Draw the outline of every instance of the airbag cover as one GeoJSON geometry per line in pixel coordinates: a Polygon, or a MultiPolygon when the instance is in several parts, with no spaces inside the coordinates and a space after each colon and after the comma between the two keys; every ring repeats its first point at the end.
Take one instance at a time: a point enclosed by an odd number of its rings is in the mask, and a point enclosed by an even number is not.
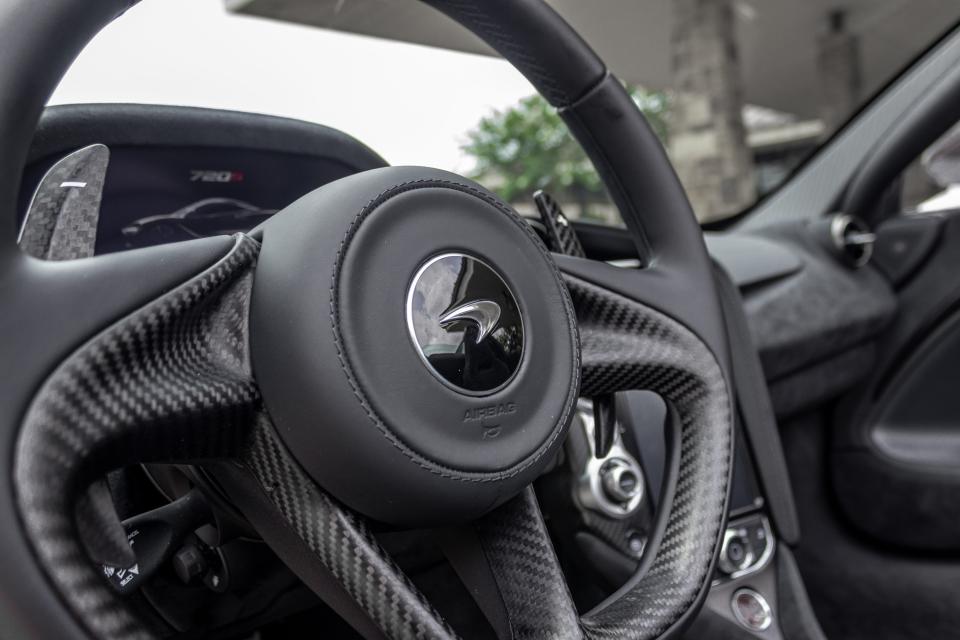
{"type": "Polygon", "coordinates": [[[293,454],[318,483],[354,509],[379,520],[406,525],[436,524],[473,518],[510,497],[535,478],[556,452],[571,418],[579,387],[579,349],[571,301],[551,258],[525,221],[492,194],[456,175],[424,168],[387,168],[351,176],[310,193],[265,225],[252,307],[253,363],[269,412],[293,454]]]}

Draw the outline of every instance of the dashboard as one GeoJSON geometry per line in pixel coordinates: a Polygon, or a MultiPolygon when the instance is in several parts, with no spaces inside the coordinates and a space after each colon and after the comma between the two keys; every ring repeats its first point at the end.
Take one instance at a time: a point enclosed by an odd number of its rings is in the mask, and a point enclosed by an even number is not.
{"type": "MultiPolygon", "coordinates": [[[[102,179],[95,247],[96,255],[200,237],[248,231],[279,210],[319,186],[357,172],[384,166],[383,160],[355,139],[329,128],[286,119],[199,109],[126,105],[72,105],[47,109],[39,126],[32,157],[24,173],[19,202],[21,226],[45,175],[72,152],[94,145],[104,145],[109,156],[102,179]]],[[[60,180],[53,188],[86,183],[60,180]]]]}
{"type": "MultiPolygon", "coordinates": [[[[248,231],[280,209],[316,187],[353,173],[351,168],[328,159],[302,155],[241,149],[190,147],[132,147],[112,147],[102,194],[99,225],[96,240],[96,253],[101,254],[199,237],[248,231]]],[[[35,166],[27,177],[27,184],[36,184],[49,168],[45,162],[35,166]]]]}

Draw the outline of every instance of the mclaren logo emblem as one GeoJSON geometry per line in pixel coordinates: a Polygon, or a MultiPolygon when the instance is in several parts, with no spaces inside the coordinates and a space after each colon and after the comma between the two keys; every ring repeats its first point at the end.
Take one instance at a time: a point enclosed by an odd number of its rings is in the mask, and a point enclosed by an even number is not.
{"type": "Polygon", "coordinates": [[[410,337],[419,357],[433,375],[445,385],[465,395],[487,395],[505,387],[519,370],[523,354],[525,338],[522,315],[516,297],[504,278],[488,264],[480,259],[461,253],[443,253],[427,260],[413,276],[406,298],[406,318],[410,337]]]}
{"type": "Polygon", "coordinates": [[[501,312],[500,306],[495,302],[488,300],[478,300],[459,305],[447,311],[439,318],[439,322],[442,327],[446,328],[455,323],[462,321],[474,322],[478,330],[474,342],[479,343],[496,328],[500,318],[501,312]]]}

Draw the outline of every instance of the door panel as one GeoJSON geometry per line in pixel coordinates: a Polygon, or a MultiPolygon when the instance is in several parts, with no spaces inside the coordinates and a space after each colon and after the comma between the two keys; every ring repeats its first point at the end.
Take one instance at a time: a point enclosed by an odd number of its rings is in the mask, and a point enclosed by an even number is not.
{"type": "MultiPolygon", "coordinates": [[[[960,551],[960,278],[956,267],[960,253],[960,210],[910,218],[900,218],[888,224],[898,227],[910,226],[908,237],[921,239],[911,244],[900,234],[879,233],[880,255],[895,256],[897,248],[914,248],[912,253],[902,249],[899,256],[909,272],[901,276],[897,291],[900,313],[878,343],[880,358],[866,382],[839,409],[831,449],[832,486],[844,515],[861,533],[885,543],[920,551],[960,551]]],[[[901,273],[892,262],[887,264],[886,271],[901,273]]]]}
{"type": "MultiPolygon", "coordinates": [[[[851,527],[849,518],[838,510],[835,489],[828,466],[831,435],[840,425],[826,409],[792,418],[781,423],[781,434],[801,525],[801,542],[794,553],[817,617],[829,640],[946,640],[960,638],[960,608],[956,587],[960,584],[960,559],[953,555],[921,553],[878,541],[874,535],[865,535],[862,527],[851,527]]],[[[875,507],[887,499],[882,489],[878,489],[866,499],[875,507]]]]}

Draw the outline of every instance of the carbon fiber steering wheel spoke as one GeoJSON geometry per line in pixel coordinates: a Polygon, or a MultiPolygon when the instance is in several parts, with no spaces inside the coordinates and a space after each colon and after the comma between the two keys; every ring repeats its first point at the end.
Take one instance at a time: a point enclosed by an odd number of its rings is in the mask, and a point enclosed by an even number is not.
{"type": "Polygon", "coordinates": [[[711,350],[686,326],[662,313],[626,296],[567,274],[565,278],[577,313],[582,349],[582,394],[590,396],[631,389],[647,389],[662,395],[675,417],[674,475],[664,483],[670,485],[646,559],[637,575],[596,609],[577,621],[558,563],[532,493],[528,491],[480,520],[476,528],[505,606],[513,638],[656,638],[671,628],[702,594],[712,572],[715,552],[725,515],[732,440],[730,397],[722,370],[711,350]]]}
{"type": "Polygon", "coordinates": [[[260,414],[239,458],[242,466],[222,464],[210,469],[220,485],[278,555],[309,587],[367,638],[435,638],[439,640],[457,638],[456,634],[375,539],[366,519],[344,506],[310,478],[293,458],[266,414],[260,414]]]}
{"type": "Polygon", "coordinates": [[[114,597],[92,564],[90,554],[126,567],[133,557],[102,493],[88,488],[107,471],[139,462],[184,462],[236,456],[259,408],[259,393],[251,375],[248,350],[248,303],[258,243],[244,236],[237,236],[229,253],[207,269],[94,335],[59,364],[37,391],[24,417],[14,458],[14,479],[20,512],[39,560],[74,610],[86,619],[96,621],[95,633],[102,637],[130,637],[137,625],[124,608],[111,606],[114,597]],[[109,608],[110,615],[91,615],[101,608],[109,608]],[[88,537],[78,536],[78,526],[88,537]]]}

